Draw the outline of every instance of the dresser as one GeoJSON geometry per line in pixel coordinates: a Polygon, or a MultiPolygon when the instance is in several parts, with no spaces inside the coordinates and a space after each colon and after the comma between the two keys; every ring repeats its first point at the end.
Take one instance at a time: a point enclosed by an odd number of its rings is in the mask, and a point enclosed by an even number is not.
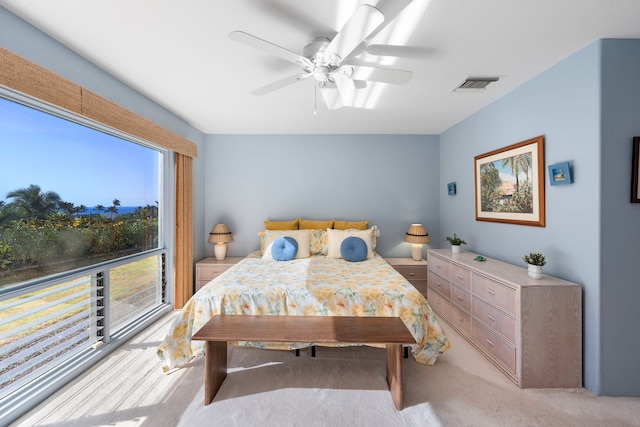
{"type": "Polygon", "coordinates": [[[545,275],[539,280],[529,278],[526,268],[488,258],[484,261],[473,260],[478,254],[467,252],[453,254],[450,249],[428,250],[428,286],[427,299],[435,312],[521,388],[543,388],[552,387],[569,388],[582,386],[582,287],[578,284],[545,275]]]}
{"type": "Polygon", "coordinates": [[[388,263],[401,274],[415,287],[426,297],[427,295],[427,260],[421,260],[417,261],[410,258],[384,258],[388,263]]]}
{"type": "Polygon", "coordinates": [[[214,257],[209,257],[201,260],[196,263],[196,278],[195,282],[196,286],[196,292],[210,281],[244,258],[242,257],[227,257],[223,260],[219,261],[214,257]]]}

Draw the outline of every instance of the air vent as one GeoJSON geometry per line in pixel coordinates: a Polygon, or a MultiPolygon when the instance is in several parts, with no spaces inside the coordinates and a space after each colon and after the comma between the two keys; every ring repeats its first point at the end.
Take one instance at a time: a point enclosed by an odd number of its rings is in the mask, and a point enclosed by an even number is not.
{"type": "Polygon", "coordinates": [[[498,81],[500,77],[469,77],[454,89],[454,91],[479,91],[483,90],[490,84],[498,81]]]}

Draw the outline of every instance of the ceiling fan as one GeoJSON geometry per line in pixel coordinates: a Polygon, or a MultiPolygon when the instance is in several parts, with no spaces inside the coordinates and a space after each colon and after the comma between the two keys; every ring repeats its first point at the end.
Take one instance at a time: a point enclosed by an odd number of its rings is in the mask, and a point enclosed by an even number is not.
{"type": "Polygon", "coordinates": [[[355,90],[366,86],[366,82],[378,82],[396,84],[405,84],[412,78],[412,71],[374,67],[365,65],[348,64],[348,59],[362,42],[381,26],[385,18],[382,12],[371,5],[361,4],[339,32],[332,40],[325,38],[318,38],[304,47],[301,54],[292,51],[242,31],[233,31],[228,36],[233,40],[280,57],[302,67],[302,72],[284,78],[252,91],[252,94],[261,96],[313,76],[316,88],[320,90],[328,109],[336,109],[345,106],[353,106],[355,90]]]}

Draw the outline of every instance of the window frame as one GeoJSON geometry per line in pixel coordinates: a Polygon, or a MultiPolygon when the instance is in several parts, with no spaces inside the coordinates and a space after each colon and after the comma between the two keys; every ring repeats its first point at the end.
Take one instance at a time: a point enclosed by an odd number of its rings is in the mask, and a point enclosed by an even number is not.
{"type": "Polygon", "coordinates": [[[11,394],[0,400],[0,413],[6,414],[12,421],[24,414],[76,377],[117,348],[122,344],[160,318],[173,310],[174,294],[174,259],[173,255],[175,244],[175,205],[176,183],[175,152],[96,121],[0,85],[0,97],[74,123],[162,153],[161,160],[158,168],[159,182],[159,212],[158,247],[123,257],[108,260],[91,265],[7,286],[0,290],[0,300],[5,300],[59,284],[72,279],[108,270],[153,256],[160,256],[164,258],[165,298],[160,304],[147,311],[113,333],[108,331],[103,344],[83,350],[11,394]]]}

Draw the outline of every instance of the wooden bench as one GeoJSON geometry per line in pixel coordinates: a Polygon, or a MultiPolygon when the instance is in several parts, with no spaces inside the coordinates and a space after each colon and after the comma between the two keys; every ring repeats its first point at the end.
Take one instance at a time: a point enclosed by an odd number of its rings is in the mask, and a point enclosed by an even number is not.
{"type": "Polygon", "coordinates": [[[398,410],[402,410],[402,344],[415,344],[415,340],[401,319],[396,317],[342,317],[320,316],[236,315],[219,315],[214,317],[195,334],[191,339],[206,341],[205,350],[205,391],[204,404],[209,406],[227,375],[227,342],[234,341],[325,343],[366,344],[386,344],[387,382],[395,405],[398,410]]]}

